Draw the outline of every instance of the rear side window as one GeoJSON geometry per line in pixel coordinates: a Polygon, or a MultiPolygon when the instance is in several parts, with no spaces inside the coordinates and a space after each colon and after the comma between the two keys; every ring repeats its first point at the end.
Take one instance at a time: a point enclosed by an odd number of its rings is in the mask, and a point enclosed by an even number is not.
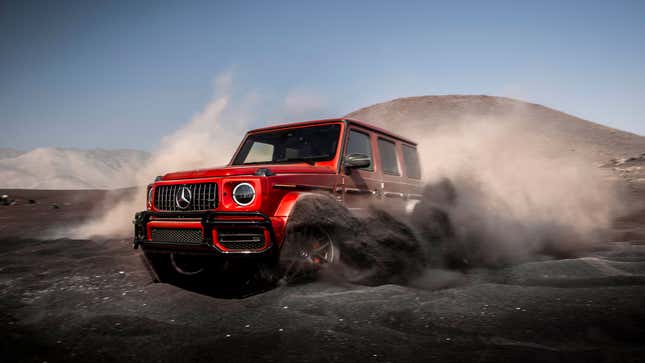
{"type": "Polygon", "coordinates": [[[382,169],[385,174],[400,175],[399,167],[397,157],[395,144],[392,142],[384,139],[378,138],[378,146],[382,169]]]}
{"type": "Polygon", "coordinates": [[[402,145],[403,157],[405,165],[407,176],[414,179],[421,179],[421,173],[418,154],[416,148],[412,147],[408,145],[402,145]]]}
{"type": "MultiPolygon", "coordinates": [[[[347,148],[346,155],[357,153],[363,154],[368,156],[372,161],[373,159],[371,144],[369,135],[362,132],[359,132],[354,130],[350,130],[348,143],[347,148]]],[[[370,166],[360,169],[366,170],[373,171],[373,161],[370,166]]]]}

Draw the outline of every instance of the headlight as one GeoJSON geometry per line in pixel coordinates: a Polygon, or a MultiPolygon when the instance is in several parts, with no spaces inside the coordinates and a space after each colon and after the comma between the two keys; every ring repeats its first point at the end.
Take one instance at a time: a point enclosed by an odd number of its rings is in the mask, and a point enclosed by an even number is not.
{"type": "Polygon", "coordinates": [[[248,206],[254,201],[255,197],[255,190],[251,184],[245,182],[239,184],[234,187],[232,194],[233,199],[238,205],[243,206],[248,206]]]}

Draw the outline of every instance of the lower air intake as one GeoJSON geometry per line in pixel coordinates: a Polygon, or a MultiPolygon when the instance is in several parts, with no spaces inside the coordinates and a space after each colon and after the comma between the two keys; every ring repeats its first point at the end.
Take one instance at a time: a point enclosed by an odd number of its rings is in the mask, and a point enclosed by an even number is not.
{"type": "Polygon", "coordinates": [[[240,230],[238,231],[218,231],[218,235],[219,243],[224,247],[231,250],[254,250],[262,248],[265,244],[264,232],[260,230],[240,230]]]}
{"type": "Polygon", "coordinates": [[[151,232],[152,242],[164,243],[181,244],[201,244],[203,239],[202,235],[202,231],[199,229],[152,229],[151,232]]]}

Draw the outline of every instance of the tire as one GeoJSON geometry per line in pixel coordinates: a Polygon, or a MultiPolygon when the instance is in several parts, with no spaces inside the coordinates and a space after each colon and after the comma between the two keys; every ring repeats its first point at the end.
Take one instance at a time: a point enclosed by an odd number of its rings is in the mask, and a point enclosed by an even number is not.
{"type": "Polygon", "coordinates": [[[280,267],[283,277],[290,281],[302,279],[313,279],[319,271],[339,262],[340,256],[340,252],[335,241],[331,233],[320,226],[312,225],[305,225],[293,229],[288,232],[283,245],[280,258],[280,267]]]}
{"type": "Polygon", "coordinates": [[[206,269],[207,265],[204,259],[193,256],[187,255],[177,254],[171,253],[169,256],[170,263],[175,273],[184,276],[195,276],[204,273],[206,269]]]}
{"type": "Polygon", "coordinates": [[[199,256],[184,255],[169,253],[153,253],[143,250],[142,259],[153,281],[167,283],[191,279],[205,274],[207,267],[207,259],[199,256]]]}
{"type": "Polygon", "coordinates": [[[285,238],[282,244],[279,259],[278,270],[282,278],[287,281],[315,278],[322,270],[337,271],[341,269],[341,259],[342,243],[347,240],[356,228],[355,221],[348,210],[331,195],[310,193],[301,196],[293,208],[286,227],[285,238]]]}

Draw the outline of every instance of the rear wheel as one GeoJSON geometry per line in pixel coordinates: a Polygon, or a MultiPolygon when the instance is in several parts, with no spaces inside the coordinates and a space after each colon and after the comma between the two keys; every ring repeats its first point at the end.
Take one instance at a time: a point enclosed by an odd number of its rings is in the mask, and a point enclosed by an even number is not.
{"type": "Polygon", "coordinates": [[[339,251],[332,237],[332,235],[319,226],[303,226],[288,232],[284,242],[280,258],[280,264],[283,276],[290,280],[305,277],[313,277],[315,273],[339,261],[339,251]]]}

